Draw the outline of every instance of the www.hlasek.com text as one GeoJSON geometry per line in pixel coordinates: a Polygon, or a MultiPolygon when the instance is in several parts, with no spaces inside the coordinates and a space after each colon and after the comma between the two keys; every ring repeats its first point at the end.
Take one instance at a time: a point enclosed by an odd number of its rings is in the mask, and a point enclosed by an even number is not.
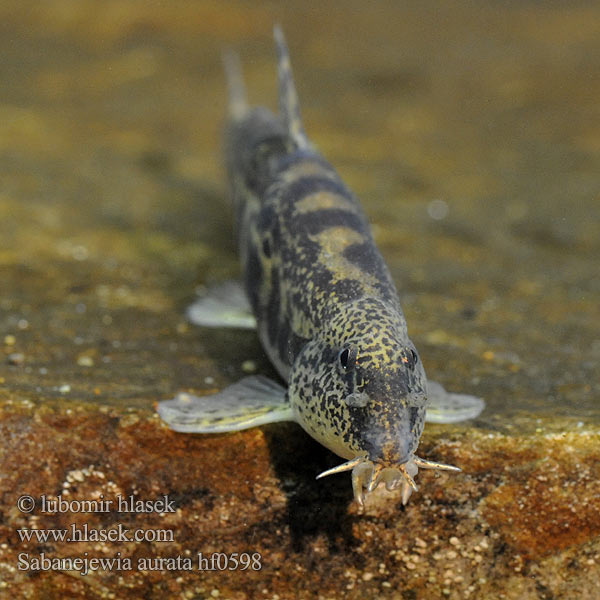
{"type": "Polygon", "coordinates": [[[50,542],[114,542],[118,543],[137,542],[174,542],[174,530],[166,529],[129,529],[119,523],[109,529],[93,528],[86,523],[78,525],[73,522],[67,529],[33,529],[25,528],[17,529],[17,534],[22,542],[29,542],[34,541],[41,545],[50,542]]]}

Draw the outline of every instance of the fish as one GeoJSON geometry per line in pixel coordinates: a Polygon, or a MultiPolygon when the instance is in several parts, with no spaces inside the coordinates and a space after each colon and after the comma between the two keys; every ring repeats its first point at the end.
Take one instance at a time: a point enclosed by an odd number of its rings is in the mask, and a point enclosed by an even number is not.
{"type": "Polygon", "coordinates": [[[160,418],[174,431],[204,433],[237,431],[279,421],[295,421],[318,442],[346,461],[318,475],[317,479],[350,470],[354,499],[364,507],[365,497],[383,483],[388,490],[399,489],[404,505],[417,487],[415,480],[419,468],[458,472],[460,468],[418,457],[416,452],[426,421],[447,423],[476,418],[484,408],[484,401],[477,397],[446,392],[441,385],[427,380],[421,357],[408,335],[407,325],[392,276],[375,243],[369,221],[359,201],[309,139],[304,130],[286,42],[281,26],[275,26],[279,105],[277,114],[262,106],[251,107],[247,101],[239,56],[229,52],[224,58],[229,94],[228,119],[225,134],[225,159],[235,215],[238,248],[244,281],[222,283],[205,292],[187,311],[188,318],[198,326],[256,328],[264,350],[281,377],[281,383],[260,375],[249,376],[215,394],[200,396],[182,393],[175,398],[157,403],[160,418]]]}

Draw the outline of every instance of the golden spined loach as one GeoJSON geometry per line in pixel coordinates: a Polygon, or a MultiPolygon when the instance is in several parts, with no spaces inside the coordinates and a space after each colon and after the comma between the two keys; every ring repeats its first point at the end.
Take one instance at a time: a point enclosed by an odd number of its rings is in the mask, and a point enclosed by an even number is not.
{"type": "Polygon", "coordinates": [[[388,490],[399,489],[404,503],[417,488],[414,479],[419,468],[459,471],[454,467],[426,460],[415,455],[425,422],[449,423],[474,418],[483,410],[484,402],[478,398],[446,392],[441,385],[428,381],[418,352],[408,336],[406,323],[389,270],[376,246],[360,203],[342,182],[334,168],[316,151],[304,132],[287,48],[281,29],[274,28],[278,59],[279,115],[273,115],[266,107],[248,107],[238,59],[230,53],[225,60],[229,91],[229,120],[226,132],[226,162],[236,218],[237,240],[244,278],[241,284],[228,282],[207,291],[188,310],[188,319],[203,327],[256,327],[265,351],[288,387],[261,376],[247,377],[217,394],[200,397],[180,393],[175,399],[158,403],[158,413],[172,429],[185,432],[212,433],[239,430],[277,421],[295,421],[311,436],[348,462],[318,475],[320,477],[351,470],[355,499],[362,505],[366,494],[383,482],[388,490]]]}

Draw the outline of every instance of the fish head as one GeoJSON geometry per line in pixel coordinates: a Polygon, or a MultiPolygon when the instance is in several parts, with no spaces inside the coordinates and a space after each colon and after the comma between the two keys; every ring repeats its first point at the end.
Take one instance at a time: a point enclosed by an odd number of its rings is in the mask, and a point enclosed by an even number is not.
{"type": "Polygon", "coordinates": [[[404,464],[409,461],[416,450],[424,427],[427,400],[425,371],[415,348],[408,338],[400,340],[385,336],[383,340],[374,339],[371,333],[366,332],[353,340],[344,342],[338,350],[332,377],[339,379],[340,399],[345,406],[345,410],[354,441],[362,453],[372,462],[388,467],[404,464]]]}
{"type": "Polygon", "coordinates": [[[414,456],[424,427],[427,402],[427,383],[425,371],[417,350],[407,334],[404,320],[399,308],[388,306],[380,302],[362,303],[353,306],[330,322],[323,336],[316,336],[299,355],[290,375],[289,396],[298,421],[309,434],[342,457],[351,459],[342,470],[353,468],[353,480],[356,498],[362,502],[363,488],[371,492],[381,481],[390,489],[402,487],[405,500],[416,487],[413,478],[420,466],[434,465],[414,456]]]}

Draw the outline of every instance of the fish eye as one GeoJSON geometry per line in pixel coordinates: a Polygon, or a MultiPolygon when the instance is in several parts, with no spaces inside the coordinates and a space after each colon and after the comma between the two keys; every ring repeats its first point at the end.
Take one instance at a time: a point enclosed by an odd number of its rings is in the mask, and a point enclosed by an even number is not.
{"type": "Polygon", "coordinates": [[[341,350],[338,356],[338,360],[343,370],[346,371],[348,367],[349,353],[350,355],[349,349],[345,348],[346,349],[341,350]]]}
{"type": "Polygon", "coordinates": [[[354,367],[356,362],[357,354],[356,348],[350,346],[342,349],[338,354],[338,358],[337,358],[339,366],[343,373],[347,373],[351,371],[354,367]]]}

